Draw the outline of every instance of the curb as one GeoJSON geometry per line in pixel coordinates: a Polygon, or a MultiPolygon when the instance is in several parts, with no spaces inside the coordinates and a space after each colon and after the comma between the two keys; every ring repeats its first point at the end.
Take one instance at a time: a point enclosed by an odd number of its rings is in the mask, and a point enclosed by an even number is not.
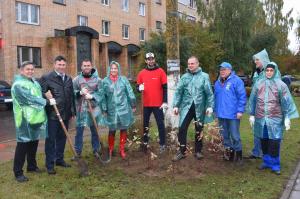
{"type": "Polygon", "coordinates": [[[294,187],[296,183],[296,181],[300,172],[300,161],[299,161],[294,172],[289,179],[284,191],[280,198],[281,199],[289,199],[293,190],[294,187]]]}

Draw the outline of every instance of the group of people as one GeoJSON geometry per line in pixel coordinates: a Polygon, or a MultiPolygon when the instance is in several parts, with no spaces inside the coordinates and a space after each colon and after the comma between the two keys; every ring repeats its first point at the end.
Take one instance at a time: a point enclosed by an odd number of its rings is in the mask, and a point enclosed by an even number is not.
{"type": "MultiPolygon", "coordinates": [[[[66,74],[67,60],[62,56],[57,56],[54,61],[54,71],[44,75],[37,81],[33,78],[34,70],[34,63],[26,61],[20,66],[20,74],[15,76],[12,92],[17,141],[13,170],[17,181],[22,183],[29,180],[23,173],[23,166],[27,157],[27,172],[41,172],[37,165],[36,154],[39,139],[46,138],[45,146],[46,166],[49,175],[56,174],[55,166],[70,167],[72,166],[64,161],[64,152],[66,141],[66,136],[61,126],[61,122],[68,128],[70,119],[76,118],[76,129],[75,144],[76,158],[80,157],[83,149],[83,132],[85,127],[89,127],[91,132],[91,142],[94,156],[98,157],[101,149],[97,128],[98,124],[107,126],[109,130],[108,137],[109,155],[113,154],[116,131],[120,130],[120,137],[119,152],[122,159],[126,159],[125,146],[127,138],[127,131],[134,121],[134,113],[136,109],[136,99],[132,88],[127,78],[121,75],[121,68],[119,63],[114,61],[110,63],[106,76],[103,80],[99,78],[97,70],[92,66],[91,60],[87,59],[82,61],[80,74],[73,79],[66,74]],[[57,113],[62,117],[60,122],[57,113]],[[56,105],[58,113],[53,109],[56,105]]],[[[240,120],[246,109],[247,98],[243,82],[234,72],[231,63],[224,62],[219,65],[219,76],[215,83],[213,92],[208,74],[202,71],[197,57],[191,56],[188,60],[187,72],[182,76],[177,85],[172,104],[174,114],[179,116],[179,127],[178,140],[180,144],[178,152],[173,157],[172,161],[178,161],[186,157],[187,145],[187,130],[192,120],[194,120],[195,128],[195,141],[194,154],[196,159],[202,159],[203,133],[204,124],[213,121],[215,115],[218,119],[225,146],[224,159],[242,164],[242,147],[239,129],[240,125],[240,120]]],[[[254,84],[249,101],[250,123],[254,133],[254,145],[253,154],[248,158],[259,158],[262,149],[263,157],[263,162],[260,168],[265,169],[269,168],[278,174],[280,173],[280,161],[279,154],[280,144],[283,134],[283,125],[287,131],[290,127],[290,119],[298,117],[298,112],[288,89],[280,78],[280,73],[276,64],[269,61],[267,52],[264,50],[253,57],[257,67],[254,84]]],[[[136,89],[142,93],[143,123],[142,150],[147,151],[149,144],[149,121],[152,112],[155,117],[159,134],[159,153],[163,154],[166,149],[166,137],[164,121],[164,112],[168,108],[167,95],[167,75],[156,63],[154,53],[148,52],[145,57],[146,66],[137,76],[136,89]]]]}

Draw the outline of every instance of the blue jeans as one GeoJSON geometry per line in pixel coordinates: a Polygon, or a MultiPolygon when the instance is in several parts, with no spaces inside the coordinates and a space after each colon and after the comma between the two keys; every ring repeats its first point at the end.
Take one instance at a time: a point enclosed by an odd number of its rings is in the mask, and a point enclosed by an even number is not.
{"type": "Polygon", "coordinates": [[[227,148],[231,148],[236,151],[241,151],[242,149],[242,145],[240,137],[240,130],[239,132],[240,124],[240,120],[238,119],[228,119],[218,118],[219,124],[222,128],[221,133],[223,137],[224,141],[223,139],[224,147],[227,148]]]}
{"type": "MultiPolygon", "coordinates": [[[[81,154],[83,146],[83,138],[84,126],[80,126],[82,127],[76,127],[75,145],[75,149],[77,154],[81,154]]],[[[91,142],[93,150],[93,152],[99,151],[100,143],[99,145],[99,140],[97,132],[97,130],[93,124],[91,127],[90,125],[91,137],[91,142]]]]}
{"type": "MultiPolygon", "coordinates": [[[[47,169],[53,169],[54,167],[55,162],[58,163],[64,162],[64,152],[66,141],[66,137],[62,127],[61,126],[60,122],[57,120],[53,120],[49,119],[48,122],[48,136],[46,139],[45,144],[46,164],[47,169]]],[[[68,129],[69,120],[65,120],[63,121],[67,129],[68,129]]]]}
{"type": "Polygon", "coordinates": [[[261,157],[261,152],[262,154],[261,149],[261,142],[260,138],[259,138],[255,136],[254,137],[254,146],[252,150],[252,155],[256,157],[261,157]]]}

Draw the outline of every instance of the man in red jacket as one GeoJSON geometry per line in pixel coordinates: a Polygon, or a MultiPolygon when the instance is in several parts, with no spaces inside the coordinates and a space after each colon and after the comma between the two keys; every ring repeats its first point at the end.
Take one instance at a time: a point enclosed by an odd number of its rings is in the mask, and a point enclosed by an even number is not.
{"type": "Polygon", "coordinates": [[[163,69],[159,67],[156,63],[154,53],[148,52],[145,57],[146,57],[145,61],[147,65],[142,71],[140,71],[137,77],[137,81],[138,91],[143,93],[143,104],[144,112],[143,119],[144,117],[143,124],[144,129],[143,136],[143,148],[147,149],[148,144],[149,140],[149,121],[152,111],[155,117],[158,128],[159,134],[160,154],[165,151],[165,135],[164,114],[164,110],[167,109],[167,78],[166,74],[163,69]]]}

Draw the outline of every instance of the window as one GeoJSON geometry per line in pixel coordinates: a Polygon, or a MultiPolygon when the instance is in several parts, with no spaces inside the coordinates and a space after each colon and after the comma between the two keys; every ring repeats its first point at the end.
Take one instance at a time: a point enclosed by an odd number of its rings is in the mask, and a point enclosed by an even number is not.
{"type": "Polygon", "coordinates": [[[77,19],[78,21],[78,25],[81,26],[88,26],[88,17],[84,16],[78,15],[77,19]]]}
{"type": "Polygon", "coordinates": [[[140,28],[139,31],[139,40],[141,41],[145,41],[145,29],[144,28],[140,28]]]}
{"type": "Polygon", "coordinates": [[[156,29],[158,30],[162,30],[162,22],[160,21],[156,21],[156,29]]]}
{"type": "Polygon", "coordinates": [[[65,5],[65,0],[53,0],[53,3],[61,4],[65,5]]]}
{"type": "Polygon", "coordinates": [[[122,35],[123,39],[129,39],[129,25],[127,25],[123,24],[122,27],[122,35]]]}
{"type": "Polygon", "coordinates": [[[64,30],[54,29],[54,36],[57,37],[65,36],[65,31],[64,30]]]}
{"type": "Polygon", "coordinates": [[[189,6],[192,8],[196,8],[196,4],[195,0],[190,0],[189,6]]]}
{"type": "Polygon", "coordinates": [[[110,2],[110,0],[101,0],[101,3],[104,5],[109,6],[110,2]]]}
{"type": "Polygon", "coordinates": [[[37,5],[25,3],[20,2],[16,2],[16,21],[22,23],[37,25],[39,25],[39,6],[37,5]]]}
{"type": "Polygon", "coordinates": [[[129,0],[122,0],[122,10],[128,12],[129,10],[129,0]]]}
{"type": "Polygon", "coordinates": [[[103,20],[102,23],[102,34],[108,36],[109,36],[110,32],[110,21],[107,21],[103,20]]]}
{"type": "Polygon", "coordinates": [[[139,15],[141,16],[145,16],[145,4],[140,2],[139,3],[139,15]]]}
{"type": "Polygon", "coordinates": [[[41,48],[35,47],[18,46],[17,48],[18,66],[19,68],[23,62],[26,61],[30,61],[34,63],[35,64],[37,68],[41,68],[41,48]]]}
{"type": "Polygon", "coordinates": [[[156,0],[156,3],[161,5],[162,4],[161,0],[156,0]]]}

